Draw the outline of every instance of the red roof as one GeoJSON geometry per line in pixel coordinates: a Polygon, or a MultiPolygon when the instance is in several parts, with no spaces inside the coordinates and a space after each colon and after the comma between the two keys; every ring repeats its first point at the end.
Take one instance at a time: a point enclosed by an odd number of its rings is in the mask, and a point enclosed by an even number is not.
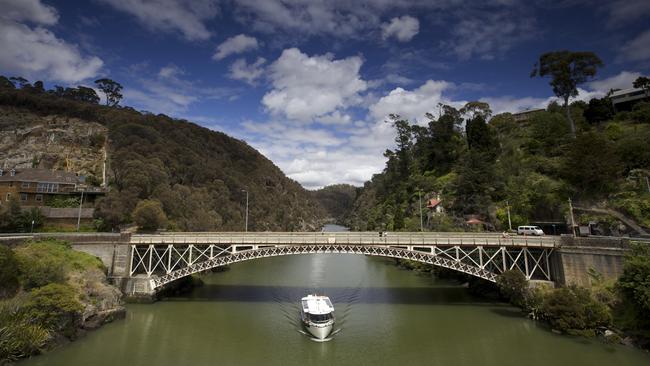
{"type": "Polygon", "coordinates": [[[467,219],[466,223],[472,225],[484,224],[482,223],[484,222],[480,220],[475,218],[472,218],[468,220],[467,219]]]}
{"type": "Polygon", "coordinates": [[[437,199],[430,199],[428,204],[427,207],[428,208],[435,208],[437,206],[441,203],[441,200],[437,199]]]}

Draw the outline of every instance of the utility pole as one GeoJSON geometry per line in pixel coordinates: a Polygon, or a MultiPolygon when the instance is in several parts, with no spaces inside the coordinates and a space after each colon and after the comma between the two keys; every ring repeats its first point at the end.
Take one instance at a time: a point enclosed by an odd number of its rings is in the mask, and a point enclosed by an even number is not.
{"type": "Polygon", "coordinates": [[[570,198],[569,197],[568,201],[570,213],[571,224],[571,228],[572,234],[574,237],[576,236],[575,231],[575,224],[573,210],[572,202],[570,198]]]}
{"type": "Polygon", "coordinates": [[[246,193],[246,202],[245,221],[245,232],[249,231],[248,230],[248,217],[249,199],[249,193],[247,190],[241,189],[243,190],[241,191],[246,193]]]}
{"type": "Polygon", "coordinates": [[[650,192],[650,179],[647,175],[645,178],[647,187],[648,189],[649,194],[650,192]]]}
{"type": "Polygon", "coordinates": [[[420,221],[420,227],[422,233],[423,231],[423,220],[422,207],[421,196],[421,192],[418,188],[419,203],[420,221]]]}
{"type": "Polygon", "coordinates": [[[79,209],[78,214],[77,231],[77,233],[80,229],[80,221],[82,208],[83,200],[83,196],[84,192],[82,187],[81,193],[79,209]]]}
{"type": "Polygon", "coordinates": [[[507,209],[507,214],[509,227],[509,231],[512,231],[511,217],[509,203],[510,202],[506,201],[507,209]]]}

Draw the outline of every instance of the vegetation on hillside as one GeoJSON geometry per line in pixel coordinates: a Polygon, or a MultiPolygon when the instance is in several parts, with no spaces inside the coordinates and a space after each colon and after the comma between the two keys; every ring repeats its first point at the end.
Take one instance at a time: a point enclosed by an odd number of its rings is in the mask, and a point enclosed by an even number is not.
{"type": "Polygon", "coordinates": [[[118,308],[121,304],[121,295],[119,291],[106,283],[105,270],[100,260],[90,255],[75,251],[65,242],[54,240],[46,240],[24,243],[13,250],[0,244],[0,365],[4,362],[38,353],[63,338],[74,339],[78,334],[81,326],[101,312],[118,308]]]}
{"type": "Polygon", "coordinates": [[[119,105],[121,86],[108,80],[97,80],[98,84],[110,98],[107,106],[99,105],[99,99],[90,88],[59,88],[44,90],[41,83],[30,84],[27,80],[18,81],[0,77],[0,104],[22,113],[27,111],[40,116],[55,115],[78,118],[90,122],[97,122],[108,127],[110,192],[98,202],[96,213],[101,230],[116,230],[122,225],[134,222],[134,211],[140,201],[156,201],[161,206],[167,219],[163,228],[185,231],[205,231],[209,230],[238,231],[244,229],[245,204],[245,189],[249,194],[249,230],[306,230],[318,228],[324,213],[318,203],[296,182],[288,178],[270,161],[244,142],[186,121],[173,119],[164,115],[155,115],[119,105]]]}
{"type": "Polygon", "coordinates": [[[356,199],[358,188],[347,184],[337,184],[324,187],[324,188],[310,192],[315,200],[322,206],[326,213],[328,219],[340,223],[343,217],[351,210],[353,202],[356,199]]]}
{"type": "MultiPolygon", "coordinates": [[[[387,122],[393,125],[397,133],[395,150],[386,150],[387,163],[382,173],[376,175],[364,185],[345,220],[353,230],[419,230],[419,194],[428,199],[439,194],[447,213],[429,221],[428,230],[465,229],[465,221],[469,215],[476,215],[490,227],[500,230],[508,229],[506,208],[510,206],[512,227],[536,221],[554,221],[567,222],[568,198],[584,206],[600,206],[623,213],[642,226],[650,227],[650,194],[646,181],[650,171],[650,102],[638,103],[629,111],[614,112],[610,99],[606,97],[585,103],[578,100],[568,106],[572,120],[576,125],[576,138],[572,136],[563,108],[553,101],[545,110],[532,115],[528,121],[517,122],[509,112],[491,117],[489,104],[472,101],[460,110],[443,104],[426,116],[428,123],[414,124],[394,114],[387,122]]],[[[620,223],[614,220],[608,232],[620,233],[620,223]]]]}

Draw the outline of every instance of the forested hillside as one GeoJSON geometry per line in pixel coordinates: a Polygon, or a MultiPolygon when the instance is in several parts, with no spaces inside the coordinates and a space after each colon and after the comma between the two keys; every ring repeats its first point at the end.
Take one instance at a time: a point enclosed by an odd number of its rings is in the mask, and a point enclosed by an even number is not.
{"type": "Polygon", "coordinates": [[[491,117],[490,105],[473,101],[460,110],[443,105],[427,114],[428,123],[415,124],[394,115],[389,122],[397,129],[396,150],[386,150],[387,162],[384,171],[365,184],[346,219],[347,224],[356,230],[419,230],[419,193],[423,201],[439,194],[446,212],[429,221],[428,230],[466,230],[465,221],[472,215],[486,222],[486,227],[501,230],[508,228],[506,207],[509,202],[513,227],[535,221],[568,222],[568,199],[572,198],[575,205],[588,208],[600,208],[601,213],[576,210],[576,222],[599,222],[603,234],[629,233],[631,229],[615,217],[602,212],[613,209],[646,228],[650,227],[650,194],[646,179],[650,174],[650,103],[638,103],[632,110],[615,113],[608,98],[570,104],[570,114],[577,127],[577,135],[573,137],[563,107],[552,102],[546,110],[532,115],[527,121],[517,122],[509,112],[491,117]]]}
{"type": "Polygon", "coordinates": [[[346,184],[338,184],[332,185],[311,192],[312,196],[318,201],[326,212],[328,221],[332,222],[341,223],[343,218],[352,208],[352,206],[357,196],[359,188],[346,184]]]}
{"type": "MultiPolygon", "coordinates": [[[[51,116],[55,118],[75,118],[75,124],[102,125],[107,127],[108,169],[110,192],[98,202],[96,212],[99,228],[103,230],[113,230],[124,224],[133,222],[133,213],[139,211],[144,217],[148,215],[170,230],[200,231],[207,230],[244,230],[246,191],[249,195],[249,230],[306,230],[318,228],[324,214],[319,204],[296,182],[286,177],[277,166],[244,142],[186,121],[140,112],[128,107],[120,107],[115,100],[105,107],[98,104],[99,99],[93,90],[88,88],[58,88],[46,91],[40,81],[32,85],[22,79],[17,87],[5,77],[0,82],[0,105],[3,111],[2,130],[28,128],[35,119],[51,116]]],[[[3,159],[14,154],[9,146],[6,151],[0,151],[3,159]]],[[[42,147],[34,146],[36,153],[43,152],[42,147]]]]}

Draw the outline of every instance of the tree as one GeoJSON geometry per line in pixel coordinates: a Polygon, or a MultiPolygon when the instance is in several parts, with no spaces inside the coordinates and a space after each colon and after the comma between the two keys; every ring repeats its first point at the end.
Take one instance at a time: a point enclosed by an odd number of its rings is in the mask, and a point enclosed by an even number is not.
{"type": "Polygon", "coordinates": [[[545,53],[540,56],[538,63],[535,64],[531,74],[531,78],[537,76],[542,77],[551,76],[550,84],[555,95],[564,101],[564,107],[566,115],[570,128],[572,136],[575,137],[576,133],[576,128],[569,109],[569,99],[578,95],[577,86],[596,76],[597,68],[604,66],[602,61],[594,52],[575,52],[564,50],[545,53]]]}
{"type": "Polygon", "coordinates": [[[611,322],[611,315],[607,306],[593,298],[590,290],[585,288],[573,285],[553,290],[544,297],[541,308],[542,317],[549,322],[553,329],[574,334],[584,334],[583,330],[593,330],[601,326],[608,326],[611,322]]]}
{"type": "Polygon", "coordinates": [[[499,275],[496,282],[502,296],[506,298],[510,303],[516,306],[523,307],[525,306],[525,302],[528,292],[528,282],[522,272],[517,270],[508,270],[499,275]]]}
{"type": "Polygon", "coordinates": [[[587,107],[584,112],[584,116],[590,124],[594,124],[605,121],[611,119],[614,115],[614,111],[612,103],[609,98],[605,97],[606,98],[592,98],[589,102],[587,107]]]}
{"type": "Polygon", "coordinates": [[[95,81],[95,83],[100,90],[105,94],[107,106],[117,106],[122,98],[123,96],[121,93],[122,88],[121,84],[117,82],[107,78],[103,78],[95,81]]]}
{"type": "Polygon", "coordinates": [[[633,83],[633,87],[635,88],[639,88],[643,89],[647,92],[650,91],[650,78],[643,76],[639,76],[633,83]]]}
{"type": "Polygon", "coordinates": [[[97,94],[94,89],[82,86],[78,86],[75,99],[80,101],[94,104],[98,104],[100,100],[99,96],[97,94]]]}
{"type": "Polygon", "coordinates": [[[0,89],[15,89],[15,86],[13,82],[8,78],[2,75],[0,75],[0,89]]]}
{"type": "Polygon", "coordinates": [[[487,120],[491,116],[492,112],[488,103],[477,101],[472,101],[465,104],[459,111],[463,115],[464,115],[470,120],[480,115],[483,119],[487,120]]]}
{"type": "Polygon", "coordinates": [[[164,226],[167,222],[167,218],[162,208],[160,201],[147,199],[139,202],[138,203],[133,213],[133,218],[140,228],[141,229],[147,231],[152,231],[164,226]]]}

